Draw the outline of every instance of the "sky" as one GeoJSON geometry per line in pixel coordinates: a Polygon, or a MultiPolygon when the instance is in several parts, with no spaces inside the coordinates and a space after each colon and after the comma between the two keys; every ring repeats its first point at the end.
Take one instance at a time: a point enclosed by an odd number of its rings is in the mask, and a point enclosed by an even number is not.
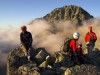
{"type": "Polygon", "coordinates": [[[69,5],[76,5],[81,7],[89,13],[95,17],[100,17],[100,12],[99,8],[100,0],[0,0],[0,29],[4,29],[12,27],[17,27],[17,28],[21,26],[30,22],[30,21],[35,19],[36,18],[40,18],[44,16],[49,13],[56,8],[62,7],[66,5],[68,6],[69,5]]]}

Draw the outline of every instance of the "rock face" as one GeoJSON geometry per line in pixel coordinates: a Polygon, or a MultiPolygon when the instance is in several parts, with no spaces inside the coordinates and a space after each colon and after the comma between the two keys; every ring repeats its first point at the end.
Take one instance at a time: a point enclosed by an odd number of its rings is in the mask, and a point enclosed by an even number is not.
{"type": "Polygon", "coordinates": [[[94,56],[93,60],[86,61],[85,59],[85,63],[81,65],[76,65],[76,63],[72,60],[70,56],[67,55],[69,54],[62,52],[64,51],[59,51],[53,54],[52,55],[48,53],[45,49],[46,48],[42,48],[32,49],[31,52],[31,58],[32,62],[28,62],[26,57],[24,57],[24,53],[22,51],[21,47],[17,48],[15,48],[15,49],[8,53],[7,66],[7,74],[5,75],[100,75],[100,63],[99,59],[100,61],[99,55],[100,57],[100,52],[97,48],[94,52],[93,50],[93,58],[94,56]]]}
{"type": "Polygon", "coordinates": [[[64,6],[60,8],[57,8],[52,11],[48,14],[43,17],[43,19],[44,19],[52,23],[55,23],[53,22],[62,20],[64,21],[69,20],[73,23],[76,24],[80,24],[83,22],[81,21],[88,20],[91,18],[93,18],[93,16],[91,15],[86,11],[80,7],[78,6],[72,5],[68,5],[70,6],[64,6]]]}
{"type": "Polygon", "coordinates": [[[67,68],[65,72],[64,71],[64,75],[100,75],[100,71],[99,73],[97,68],[95,67],[97,66],[88,65],[84,64],[86,65],[82,65],[80,66],[78,65],[72,68],[67,68]]]}

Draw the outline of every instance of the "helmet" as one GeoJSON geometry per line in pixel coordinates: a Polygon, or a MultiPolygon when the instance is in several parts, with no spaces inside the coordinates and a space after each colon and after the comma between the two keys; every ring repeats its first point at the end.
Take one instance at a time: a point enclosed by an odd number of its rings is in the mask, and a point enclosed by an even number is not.
{"type": "Polygon", "coordinates": [[[92,31],[92,26],[88,26],[88,30],[92,31]]]}
{"type": "Polygon", "coordinates": [[[23,26],[21,26],[20,29],[23,30],[24,30],[23,26]]]}
{"type": "Polygon", "coordinates": [[[78,39],[80,36],[81,35],[77,32],[75,32],[74,34],[73,32],[73,37],[74,39],[78,39]]]}
{"type": "Polygon", "coordinates": [[[82,43],[78,43],[78,45],[82,46],[82,43]]]}
{"type": "Polygon", "coordinates": [[[27,29],[27,27],[25,26],[21,26],[20,30],[21,29],[23,31],[27,29]]]}

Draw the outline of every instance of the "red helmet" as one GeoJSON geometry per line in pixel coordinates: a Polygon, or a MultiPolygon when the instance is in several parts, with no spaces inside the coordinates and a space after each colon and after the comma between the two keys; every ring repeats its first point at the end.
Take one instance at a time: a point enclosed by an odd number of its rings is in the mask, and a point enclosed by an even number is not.
{"type": "Polygon", "coordinates": [[[82,46],[82,43],[78,43],[78,45],[82,46]]]}
{"type": "Polygon", "coordinates": [[[92,31],[92,26],[88,26],[88,30],[92,31]]]}
{"type": "Polygon", "coordinates": [[[27,29],[27,27],[25,26],[21,26],[21,28],[20,28],[22,31],[27,29]]]}

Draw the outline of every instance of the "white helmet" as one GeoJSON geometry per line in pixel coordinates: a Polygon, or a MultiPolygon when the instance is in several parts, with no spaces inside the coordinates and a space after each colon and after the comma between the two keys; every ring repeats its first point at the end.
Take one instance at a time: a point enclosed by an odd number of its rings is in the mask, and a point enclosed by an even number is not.
{"type": "Polygon", "coordinates": [[[74,39],[78,39],[80,36],[81,35],[77,32],[75,32],[74,34],[73,32],[73,37],[74,39]]]}

